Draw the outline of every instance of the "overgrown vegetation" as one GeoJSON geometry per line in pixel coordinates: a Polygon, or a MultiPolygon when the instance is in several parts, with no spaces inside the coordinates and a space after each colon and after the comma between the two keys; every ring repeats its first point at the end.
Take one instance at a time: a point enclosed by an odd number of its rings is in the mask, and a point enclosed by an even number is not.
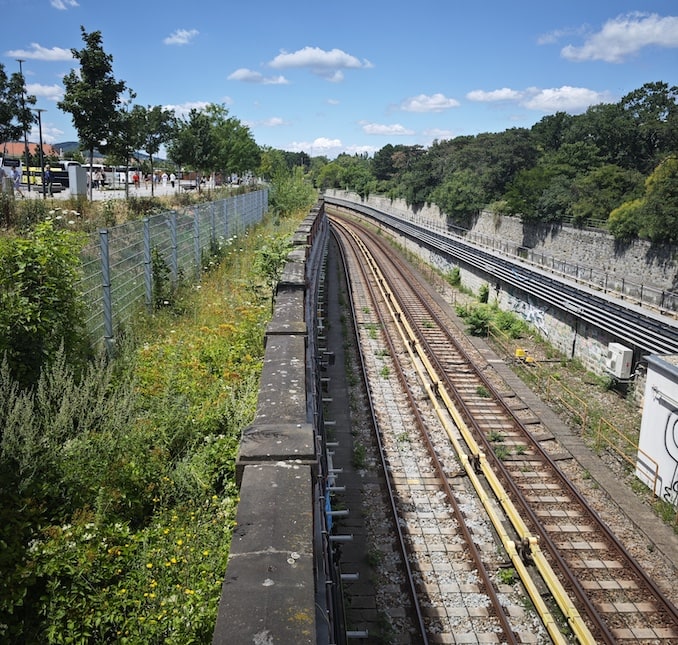
{"type": "Polygon", "coordinates": [[[470,334],[476,336],[488,336],[491,325],[511,338],[520,338],[528,329],[528,325],[522,318],[511,312],[502,310],[495,304],[488,304],[482,301],[483,295],[482,290],[479,297],[480,302],[476,303],[456,305],[455,311],[464,321],[470,334]]]}
{"type": "Polygon", "coordinates": [[[254,415],[263,347],[263,333],[270,315],[265,276],[256,260],[265,244],[289,237],[307,211],[281,213],[223,247],[198,288],[182,285],[171,306],[160,307],[140,318],[113,359],[102,355],[87,363],[66,339],[80,335],[79,326],[68,322],[80,306],[74,289],[78,237],[51,224],[39,224],[29,236],[3,238],[6,277],[19,270],[22,260],[10,249],[21,248],[27,259],[21,279],[52,290],[29,310],[26,296],[18,297],[9,287],[9,277],[0,286],[3,320],[11,321],[26,309],[36,329],[27,331],[45,336],[49,351],[30,354],[30,336],[10,348],[10,322],[3,324],[0,339],[7,354],[0,369],[0,498],[0,640],[9,643],[199,643],[211,640],[237,501],[233,466],[241,430],[254,415]],[[29,357],[35,378],[33,384],[16,379],[16,346],[29,357]]]}

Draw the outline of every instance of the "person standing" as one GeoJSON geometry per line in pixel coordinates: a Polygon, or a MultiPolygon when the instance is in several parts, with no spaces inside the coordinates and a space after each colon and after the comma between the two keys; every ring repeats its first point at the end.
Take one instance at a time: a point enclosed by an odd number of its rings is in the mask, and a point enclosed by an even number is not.
{"type": "Polygon", "coordinates": [[[52,197],[52,177],[50,169],[47,165],[44,169],[44,180],[47,191],[50,197],[52,197]]]}
{"type": "Polygon", "coordinates": [[[12,176],[14,188],[23,199],[24,195],[21,189],[21,178],[22,174],[20,169],[17,165],[12,172],[12,176]]]}
{"type": "Polygon", "coordinates": [[[170,183],[172,188],[176,187],[175,186],[176,179],[176,175],[173,173],[171,173],[170,176],[170,183]]]}

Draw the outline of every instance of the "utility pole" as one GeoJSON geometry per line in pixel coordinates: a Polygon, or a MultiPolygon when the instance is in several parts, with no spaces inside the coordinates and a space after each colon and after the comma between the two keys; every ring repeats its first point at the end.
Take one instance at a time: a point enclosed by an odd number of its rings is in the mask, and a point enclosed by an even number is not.
{"type": "Polygon", "coordinates": [[[38,116],[39,134],[39,154],[41,173],[42,192],[43,200],[47,199],[46,198],[45,172],[44,165],[44,156],[43,147],[42,130],[41,115],[46,109],[37,108],[32,111],[36,111],[38,116]]]}
{"type": "MultiPolygon", "coordinates": [[[[25,153],[27,180],[27,187],[29,194],[31,190],[30,174],[29,151],[27,137],[26,122],[22,121],[24,138],[25,153]]],[[[22,119],[25,115],[25,81],[22,69],[22,65],[25,59],[15,59],[19,64],[20,73],[22,84],[22,119]]]]}

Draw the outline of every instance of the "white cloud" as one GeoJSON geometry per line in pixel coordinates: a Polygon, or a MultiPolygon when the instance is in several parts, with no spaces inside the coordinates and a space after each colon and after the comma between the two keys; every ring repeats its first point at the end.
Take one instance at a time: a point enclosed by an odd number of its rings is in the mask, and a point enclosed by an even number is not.
{"type": "Polygon", "coordinates": [[[26,86],[26,90],[29,95],[34,95],[37,97],[42,97],[55,102],[62,99],[64,92],[63,86],[57,85],[27,84],[26,86]]]}
{"type": "Polygon", "coordinates": [[[454,137],[455,133],[451,130],[435,128],[430,129],[426,129],[422,131],[423,135],[432,139],[444,140],[449,139],[454,137]]]}
{"type": "Polygon", "coordinates": [[[437,93],[430,96],[423,94],[405,99],[399,106],[401,110],[411,112],[439,112],[459,106],[459,102],[454,99],[445,97],[442,93],[437,93]]]}
{"type": "MultiPolygon", "coordinates": [[[[63,141],[64,135],[64,131],[54,126],[50,123],[46,123],[45,118],[45,114],[43,111],[42,118],[42,135],[43,143],[52,144],[58,141],[63,141]]],[[[29,140],[35,142],[39,142],[40,132],[39,124],[33,124],[29,133],[29,140]]]]}
{"type": "Polygon", "coordinates": [[[517,104],[523,107],[545,113],[564,111],[570,113],[579,113],[585,111],[589,106],[612,101],[613,97],[607,92],[599,92],[586,88],[566,86],[562,86],[558,88],[540,88],[532,87],[523,91],[504,88],[492,91],[476,90],[469,92],[466,96],[468,100],[478,102],[494,103],[503,101],[517,104]]]}
{"type": "Polygon", "coordinates": [[[512,101],[519,100],[522,95],[519,91],[513,90],[509,88],[503,88],[491,91],[475,90],[467,93],[466,98],[471,101],[484,102],[491,102],[512,101]]]}
{"type": "Polygon", "coordinates": [[[590,106],[610,101],[611,97],[606,93],[597,92],[586,88],[563,86],[558,88],[547,88],[543,89],[529,88],[520,102],[524,107],[546,113],[561,111],[572,113],[584,112],[590,106]]]}
{"type": "Polygon", "coordinates": [[[271,117],[269,118],[254,122],[251,124],[252,126],[271,127],[277,127],[289,125],[289,121],[285,121],[285,120],[279,117],[271,117]]]}
{"type": "Polygon", "coordinates": [[[267,64],[270,68],[279,69],[307,68],[314,74],[332,82],[338,82],[343,80],[343,69],[358,69],[371,68],[372,64],[366,60],[361,60],[356,57],[336,48],[329,51],[323,50],[317,47],[308,46],[291,53],[282,52],[267,64]]]}
{"type": "Polygon", "coordinates": [[[288,84],[288,80],[284,76],[270,77],[264,77],[261,73],[245,68],[239,68],[230,74],[227,78],[228,80],[232,80],[256,84],[288,84]]]}
{"type": "Polygon", "coordinates": [[[291,142],[285,149],[296,152],[304,151],[310,154],[312,150],[312,155],[325,154],[332,152],[342,151],[343,145],[340,139],[332,139],[324,137],[320,137],[310,142],[291,142]]]}
{"type": "Polygon", "coordinates": [[[169,36],[164,39],[163,43],[167,45],[185,45],[190,43],[199,33],[199,31],[195,29],[178,29],[169,36]]]}
{"type": "Polygon", "coordinates": [[[173,111],[178,118],[187,117],[192,109],[200,111],[204,110],[211,103],[203,101],[198,101],[194,102],[188,102],[181,104],[173,105],[175,104],[169,104],[162,107],[165,110],[173,111]]]}
{"type": "Polygon", "coordinates": [[[415,132],[406,128],[400,124],[385,125],[381,124],[371,123],[363,121],[364,122],[360,122],[362,129],[366,134],[375,135],[400,136],[405,136],[414,135],[415,132]]]}
{"type": "Polygon", "coordinates": [[[50,0],[51,6],[59,10],[66,10],[69,8],[76,7],[80,6],[76,0],[50,0]]]}
{"type": "Polygon", "coordinates": [[[6,52],[6,56],[16,58],[29,59],[47,61],[58,61],[73,60],[72,50],[56,47],[49,49],[42,46],[36,43],[31,43],[31,49],[25,49],[11,50],[6,52]]]}
{"type": "Polygon", "coordinates": [[[600,60],[607,62],[618,63],[648,46],[654,46],[670,48],[678,48],[678,16],[671,16],[661,17],[656,14],[634,12],[619,16],[606,22],[600,31],[589,36],[585,43],[580,47],[569,45],[561,49],[561,54],[564,58],[575,61],[600,60]]]}

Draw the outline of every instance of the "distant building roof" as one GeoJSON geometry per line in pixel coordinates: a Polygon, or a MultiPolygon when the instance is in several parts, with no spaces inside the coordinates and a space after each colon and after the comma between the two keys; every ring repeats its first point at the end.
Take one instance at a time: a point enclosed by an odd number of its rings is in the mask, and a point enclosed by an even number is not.
{"type": "MultiPolygon", "coordinates": [[[[23,158],[25,155],[25,146],[23,142],[8,142],[0,144],[0,156],[16,158],[23,158]]],[[[43,151],[45,155],[60,157],[59,150],[50,144],[43,143],[43,151]]],[[[29,154],[33,155],[39,152],[39,143],[28,142],[29,154]]]]}

